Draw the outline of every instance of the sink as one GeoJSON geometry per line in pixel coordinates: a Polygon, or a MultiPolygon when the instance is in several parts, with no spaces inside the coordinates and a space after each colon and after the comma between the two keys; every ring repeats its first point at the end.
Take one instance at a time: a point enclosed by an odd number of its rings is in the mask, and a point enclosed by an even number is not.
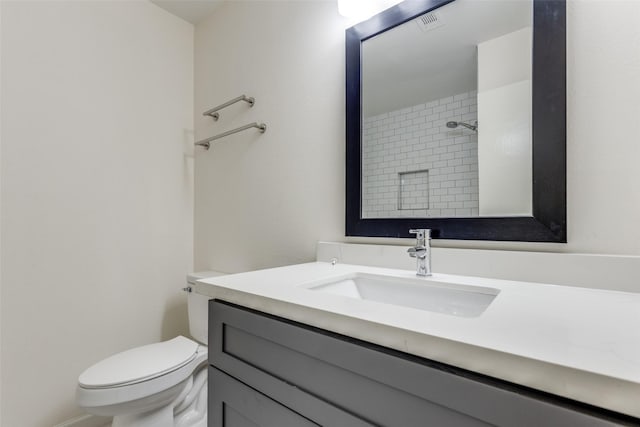
{"type": "Polygon", "coordinates": [[[428,277],[424,278],[407,278],[361,273],[353,273],[320,283],[305,284],[300,286],[313,291],[342,296],[361,300],[365,300],[463,317],[476,317],[482,314],[499,293],[499,289],[477,286],[472,286],[438,281],[428,277]]]}

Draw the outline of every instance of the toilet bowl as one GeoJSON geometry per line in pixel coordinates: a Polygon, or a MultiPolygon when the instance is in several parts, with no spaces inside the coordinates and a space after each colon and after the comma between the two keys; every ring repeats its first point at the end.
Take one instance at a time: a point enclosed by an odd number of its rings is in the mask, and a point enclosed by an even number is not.
{"type": "MultiPolygon", "coordinates": [[[[166,341],[135,348],[110,356],[87,369],[79,376],[76,397],[77,404],[87,412],[96,415],[113,417],[112,427],[205,427],[207,420],[207,345],[207,319],[208,297],[189,292],[188,300],[190,332],[200,343],[182,336],[166,341]]],[[[187,276],[191,286],[198,279],[222,275],[217,272],[202,272],[187,276]]]]}

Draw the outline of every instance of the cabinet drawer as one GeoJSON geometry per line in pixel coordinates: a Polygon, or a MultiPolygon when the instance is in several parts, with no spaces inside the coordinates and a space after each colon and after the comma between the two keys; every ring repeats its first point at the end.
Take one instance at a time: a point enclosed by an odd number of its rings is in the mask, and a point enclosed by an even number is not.
{"type": "Polygon", "coordinates": [[[297,413],[227,375],[213,367],[209,367],[209,384],[216,384],[210,388],[208,398],[208,427],[279,427],[283,426],[298,427],[315,427],[319,426],[297,413]]]}
{"type": "Polygon", "coordinates": [[[633,421],[604,411],[600,413],[590,407],[442,364],[408,355],[301,324],[219,301],[210,301],[209,352],[210,363],[243,382],[272,397],[278,381],[290,384],[307,394],[316,397],[375,425],[412,427],[437,426],[480,426],[487,425],[510,426],[597,426],[634,425],[633,421]]]}
{"type": "Polygon", "coordinates": [[[274,379],[265,384],[260,378],[256,378],[256,383],[249,386],[210,365],[209,369],[208,396],[208,427],[231,427],[244,426],[277,427],[306,427],[311,426],[370,427],[374,426],[345,411],[300,390],[294,386],[274,379]]]}

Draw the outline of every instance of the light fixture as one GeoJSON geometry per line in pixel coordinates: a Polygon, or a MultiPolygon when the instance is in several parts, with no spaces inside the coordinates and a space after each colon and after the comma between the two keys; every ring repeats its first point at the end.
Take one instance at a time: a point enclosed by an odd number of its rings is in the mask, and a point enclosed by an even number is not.
{"type": "Polygon", "coordinates": [[[392,6],[401,2],[403,0],[338,0],[338,10],[340,15],[353,19],[357,19],[358,21],[362,21],[392,6]]]}

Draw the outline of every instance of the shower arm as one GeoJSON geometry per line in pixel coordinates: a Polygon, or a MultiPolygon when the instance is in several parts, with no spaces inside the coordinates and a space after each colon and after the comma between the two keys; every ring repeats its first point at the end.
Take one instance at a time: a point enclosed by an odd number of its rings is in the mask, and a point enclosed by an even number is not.
{"type": "Polygon", "coordinates": [[[471,130],[477,132],[478,127],[478,123],[476,119],[475,124],[476,125],[471,125],[467,123],[455,121],[450,121],[446,123],[446,126],[453,129],[459,126],[462,126],[471,130]]]}

